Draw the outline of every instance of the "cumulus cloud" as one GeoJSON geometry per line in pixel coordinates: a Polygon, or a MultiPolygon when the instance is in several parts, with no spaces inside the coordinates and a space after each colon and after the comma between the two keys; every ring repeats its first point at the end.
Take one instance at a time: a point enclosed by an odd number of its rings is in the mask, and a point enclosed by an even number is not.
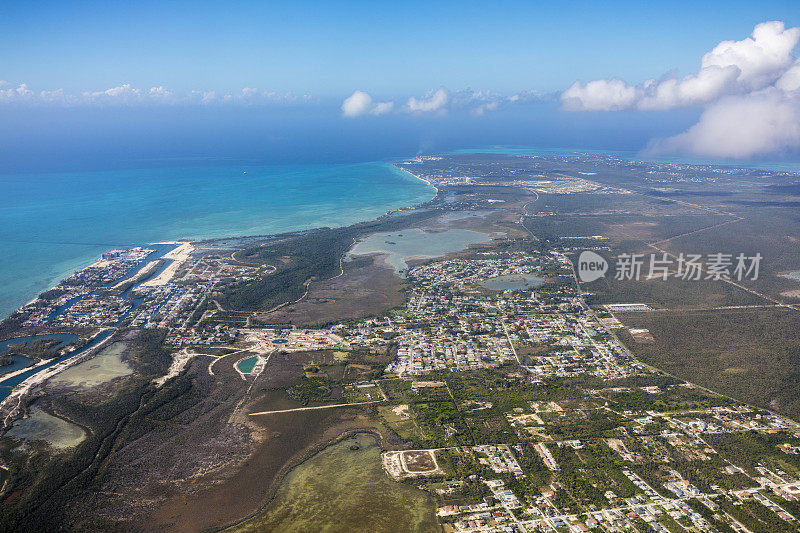
{"type": "Polygon", "coordinates": [[[498,110],[501,102],[495,101],[490,101],[488,102],[482,103],[474,107],[469,112],[475,116],[483,116],[485,113],[498,110]]]}
{"type": "Polygon", "coordinates": [[[605,111],[627,109],[634,105],[641,94],[641,89],[629,86],[623,81],[619,79],[612,79],[608,80],[597,80],[584,84],[576,82],[560,95],[564,109],[575,111],[590,110],[600,110],[605,111]]]}
{"type": "Polygon", "coordinates": [[[71,103],[76,99],[72,96],[67,94],[61,89],[57,89],[52,91],[44,90],[39,93],[39,98],[42,102],[47,103],[54,103],[67,104],[71,103]]]}
{"type": "Polygon", "coordinates": [[[749,158],[784,152],[800,146],[800,96],[786,93],[778,89],[770,88],[755,93],[726,97],[715,103],[705,110],[696,124],[683,133],[669,138],[652,141],[645,152],[655,155],[679,153],[722,158],[749,158]]]}
{"type": "Polygon", "coordinates": [[[509,105],[522,104],[537,101],[541,101],[546,98],[537,92],[525,91],[508,96],[501,95],[487,91],[476,91],[468,89],[449,93],[448,109],[455,110],[466,110],[472,115],[478,117],[498,110],[502,107],[509,105]]]}
{"type": "Polygon", "coordinates": [[[442,116],[450,112],[466,112],[477,117],[497,110],[506,105],[521,104],[545,100],[549,97],[533,91],[524,91],[508,96],[501,95],[486,91],[477,91],[470,89],[452,91],[444,86],[438,89],[429,91],[423,96],[415,96],[408,98],[405,104],[395,109],[394,102],[374,102],[372,98],[368,93],[358,90],[354,91],[352,95],[345,99],[341,107],[343,117],[355,117],[368,114],[379,115],[392,112],[416,115],[442,116]]]}
{"type": "Polygon", "coordinates": [[[635,108],[642,109],[667,109],[707,104],[727,95],[744,94],[771,86],[794,62],[793,51],[800,40],[800,28],[786,28],[783,22],[774,21],[758,24],[750,37],[739,41],[723,41],[702,57],[700,71],[681,78],[670,76],[660,80],[648,80],[638,85],[630,85],[619,79],[597,80],[586,83],[576,82],[561,95],[563,108],[570,111],[598,110],[609,111],[635,108]]]}
{"type": "Polygon", "coordinates": [[[8,82],[0,82],[0,104],[22,103],[27,104],[100,105],[108,106],[123,105],[171,105],[192,104],[205,105],[233,103],[234,104],[259,105],[275,103],[309,102],[312,98],[309,94],[299,95],[262,90],[247,86],[238,92],[218,94],[217,92],[196,90],[183,94],[179,94],[162,86],[155,86],[145,89],[135,87],[130,84],[124,84],[106,89],[93,91],[84,91],[79,94],[69,94],[62,89],[33,91],[24,83],[13,88],[8,82]]]}
{"type": "Polygon", "coordinates": [[[131,84],[125,84],[100,91],[84,91],[82,94],[82,99],[87,102],[98,103],[108,103],[129,104],[143,100],[149,92],[132,87],[131,84]]]}
{"type": "Polygon", "coordinates": [[[650,154],[688,153],[693,155],[726,158],[743,158],[763,156],[800,148],[800,62],[792,54],[800,39],[800,28],[786,28],[782,21],[759,23],[748,38],[738,41],[723,41],[703,56],[698,72],[681,77],[667,76],[659,80],[650,80],[638,85],[630,85],[619,79],[597,80],[586,83],[576,82],[561,94],[562,108],[569,111],[613,111],[626,109],[661,110],[693,106],[705,107],[698,123],[679,135],[652,141],[646,150],[650,154]]]}
{"type": "Polygon", "coordinates": [[[547,101],[551,99],[552,95],[546,94],[541,93],[537,91],[522,91],[505,98],[510,103],[521,103],[540,102],[547,101]]]}
{"type": "Polygon", "coordinates": [[[800,90],[800,60],[794,63],[777,81],[775,87],[785,92],[792,92],[800,90]]]}
{"type": "Polygon", "coordinates": [[[445,111],[450,98],[450,93],[446,88],[442,87],[434,92],[430,92],[425,96],[421,98],[412,97],[408,99],[405,108],[412,113],[420,113],[441,112],[445,111]]]}
{"type": "MultiPolygon", "coordinates": [[[[29,100],[33,97],[34,93],[29,89],[27,85],[23,83],[18,85],[16,88],[0,89],[0,101],[22,101],[29,100]]],[[[3,82],[0,86],[9,86],[9,82],[3,82]]]]}
{"type": "Polygon", "coordinates": [[[782,21],[772,21],[759,24],[754,28],[752,36],[740,41],[723,41],[702,58],[701,69],[735,67],[738,71],[737,82],[752,89],[759,89],[773,82],[794,60],[792,53],[800,38],[800,28],[787,29],[782,21]]]}
{"type": "Polygon", "coordinates": [[[394,102],[390,101],[384,102],[374,102],[372,98],[367,92],[359,90],[355,90],[352,95],[345,99],[341,106],[342,113],[344,117],[351,118],[369,114],[374,115],[379,115],[387,113],[394,107],[394,102]]]}
{"type": "Polygon", "coordinates": [[[531,91],[524,91],[508,96],[502,95],[488,91],[478,91],[470,89],[451,91],[443,87],[435,91],[428,92],[424,97],[418,98],[413,97],[409,99],[403,109],[406,113],[441,115],[451,111],[465,111],[475,116],[482,116],[508,105],[521,104],[546,100],[547,96],[531,91]]]}

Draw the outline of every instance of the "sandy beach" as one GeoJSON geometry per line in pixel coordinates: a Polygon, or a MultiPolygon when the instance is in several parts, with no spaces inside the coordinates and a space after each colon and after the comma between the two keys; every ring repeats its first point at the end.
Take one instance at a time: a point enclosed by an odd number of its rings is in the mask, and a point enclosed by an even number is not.
{"type": "Polygon", "coordinates": [[[184,242],[176,248],[164,255],[164,259],[169,259],[173,261],[157,276],[141,284],[141,287],[163,286],[169,282],[180,267],[190,256],[195,247],[189,242],[184,242]]]}

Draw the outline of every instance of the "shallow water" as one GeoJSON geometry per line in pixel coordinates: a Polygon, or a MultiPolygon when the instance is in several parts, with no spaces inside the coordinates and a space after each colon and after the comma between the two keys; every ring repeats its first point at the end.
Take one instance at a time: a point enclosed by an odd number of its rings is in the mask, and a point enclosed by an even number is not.
{"type": "Polygon", "coordinates": [[[27,367],[34,361],[27,357],[19,355],[13,354],[9,356],[13,362],[9,365],[0,366],[0,375],[1,375],[17,371],[27,367]]]}
{"type": "Polygon", "coordinates": [[[427,232],[421,229],[415,228],[397,232],[372,234],[355,245],[349,252],[353,255],[363,255],[375,253],[388,254],[387,263],[393,267],[397,273],[404,273],[408,268],[406,260],[412,258],[431,258],[466,249],[470,244],[476,244],[490,241],[491,237],[487,234],[469,230],[459,229],[452,229],[441,232],[427,232]]]}
{"type": "Polygon", "coordinates": [[[275,233],[324,226],[337,226],[374,218],[389,210],[422,203],[434,197],[434,188],[385,162],[366,163],[235,167],[212,166],[49,174],[0,175],[0,190],[5,200],[0,209],[0,319],[73,272],[90,264],[102,253],[112,248],[182,238],[205,238],[275,233]]]}
{"type": "Polygon", "coordinates": [[[91,388],[116,378],[131,374],[132,370],[128,364],[122,360],[122,354],[127,346],[123,343],[117,342],[106,347],[96,356],[88,360],[73,366],[61,372],[49,381],[52,385],[71,387],[83,390],[91,388]]]}
{"type": "Polygon", "coordinates": [[[239,371],[245,374],[248,374],[252,372],[259,358],[255,356],[254,357],[250,357],[241,361],[237,365],[239,371]]]}
{"type": "Polygon", "coordinates": [[[427,493],[409,485],[392,481],[384,472],[381,465],[381,450],[376,437],[370,434],[360,434],[354,439],[347,439],[324,449],[291,471],[283,481],[274,499],[267,509],[233,530],[244,532],[270,531],[291,532],[351,532],[358,531],[381,532],[416,531],[421,532],[440,531],[435,514],[435,506],[427,493]],[[350,450],[355,443],[359,444],[357,450],[350,450]]]}
{"type": "Polygon", "coordinates": [[[92,340],[77,350],[60,357],[52,359],[40,366],[35,366],[13,377],[5,377],[0,374],[0,400],[5,399],[12,391],[15,386],[21,383],[31,376],[43,370],[64,360],[77,355],[87,350],[91,349],[105,340],[114,330],[109,328],[100,333],[92,340]]]}
{"type": "MultiPolygon", "coordinates": [[[[0,356],[9,350],[10,346],[22,344],[28,346],[37,340],[58,339],[62,342],[52,348],[55,350],[59,349],[65,345],[78,339],[78,336],[73,334],[45,334],[39,335],[20,337],[9,339],[4,341],[0,341],[0,356]]],[[[10,365],[0,366],[0,376],[25,368],[31,364],[33,360],[24,356],[13,354],[11,356],[13,363],[10,365]]],[[[5,396],[0,396],[1,399],[5,396]]]]}
{"type": "Polygon", "coordinates": [[[54,350],[60,349],[67,344],[75,341],[79,338],[77,335],[68,333],[59,333],[55,334],[45,334],[12,338],[0,342],[0,355],[6,352],[10,346],[15,345],[24,344],[27,346],[36,341],[40,340],[57,339],[61,341],[59,344],[53,347],[54,350]]]}
{"type": "Polygon", "coordinates": [[[29,417],[15,422],[11,428],[6,432],[5,436],[30,441],[44,440],[52,447],[58,450],[66,449],[76,445],[86,438],[86,434],[82,428],[67,421],[49,414],[35,406],[31,411],[29,417]]]}

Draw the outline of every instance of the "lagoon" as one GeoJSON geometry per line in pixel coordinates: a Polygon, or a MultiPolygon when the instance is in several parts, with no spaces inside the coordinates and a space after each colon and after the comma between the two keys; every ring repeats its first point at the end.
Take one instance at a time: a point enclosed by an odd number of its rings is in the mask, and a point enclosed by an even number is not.
{"type": "MultiPolygon", "coordinates": [[[[45,334],[13,338],[8,340],[0,341],[0,355],[4,354],[8,351],[9,347],[22,344],[29,347],[33,342],[40,340],[57,339],[62,341],[52,349],[57,350],[78,339],[78,335],[62,333],[64,334],[45,334]]],[[[11,365],[0,366],[0,376],[25,368],[32,364],[34,361],[27,357],[13,354],[10,356],[13,361],[11,365]]],[[[1,400],[5,395],[0,395],[1,400]]]]}
{"type": "Polygon", "coordinates": [[[491,236],[487,234],[463,229],[453,229],[437,232],[427,231],[417,228],[397,232],[373,234],[358,242],[350,251],[350,255],[387,254],[386,262],[394,268],[395,272],[402,275],[407,271],[408,267],[406,260],[432,258],[466,249],[469,245],[487,242],[491,240],[491,236]]]}
{"type": "Polygon", "coordinates": [[[27,418],[15,421],[12,427],[6,432],[4,436],[31,442],[39,440],[43,440],[58,451],[75,446],[85,439],[86,435],[84,430],[80,427],[65,420],[50,414],[35,406],[27,418]]]}
{"type": "Polygon", "coordinates": [[[126,346],[123,342],[117,342],[106,347],[98,354],[92,358],[71,367],[61,372],[51,379],[50,383],[54,385],[75,388],[81,390],[85,390],[132,373],[132,368],[121,358],[126,346]]]}
{"type": "Polygon", "coordinates": [[[34,361],[27,357],[15,354],[11,354],[9,357],[11,358],[11,364],[7,365],[0,366],[0,375],[5,374],[11,373],[27,367],[31,365],[34,361]]]}
{"type": "MultiPolygon", "coordinates": [[[[105,340],[114,330],[109,328],[100,333],[82,347],[75,351],[56,358],[51,359],[38,366],[35,366],[12,377],[5,377],[0,374],[0,400],[5,399],[12,391],[14,387],[33,375],[43,370],[68,358],[76,356],[85,351],[91,349],[105,340]]],[[[72,334],[57,334],[65,336],[72,334]]],[[[76,338],[78,336],[71,335],[76,338]]]]}
{"type": "Polygon", "coordinates": [[[9,348],[11,346],[23,344],[27,347],[34,342],[41,340],[57,339],[61,341],[58,345],[54,346],[52,350],[57,350],[72,342],[78,340],[78,336],[70,333],[59,333],[55,334],[45,334],[12,338],[0,342],[0,354],[5,353],[9,348]]]}
{"type": "Polygon", "coordinates": [[[398,531],[441,532],[435,514],[435,505],[430,496],[412,485],[392,481],[383,470],[381,463],[381,449],[377,438],[371,434],[359,434],[326,448],[290,471],[280,486],[275,497],[265,510],[230,530],[238,532],[274,531],[287,532],[301,532],[316,531],[329,533],[361,531],[394,533],[398,531]]]}

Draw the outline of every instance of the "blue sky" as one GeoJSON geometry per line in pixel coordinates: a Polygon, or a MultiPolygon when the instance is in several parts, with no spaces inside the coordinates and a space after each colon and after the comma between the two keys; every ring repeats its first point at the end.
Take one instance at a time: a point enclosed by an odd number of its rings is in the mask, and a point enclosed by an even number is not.
{"type": "Polygon", "coordinates": [[[697,68],[700,56],[721,40],[745,37],[759,21],[782,20],[791,26],[800,24],[800,5],[796,0],[779,2],[757,1],[698,2],[694,1],[659,2],[623,1],[591,2],[428,2],[3,2],[0,12],[0,78],[37,89],[98,90],[127,83],[141,87],[164,86],[181,92],[196,89],[227,91],[253,87],[336,98],[359,88],[385,96],[417,93],[441,86],[502,92],[562,90],[576,80],[619,76],[634,83],[674,69],[685,73],[697,68]]]}
{"type": "Polygon", "coordinates": [[[646,150],[655,153],[731,158],[800,158],[800,71],[796,48],[800,37],[800,1],[561,1],[431,2],[1,2],[0,7],[0,125],[0,172],[128,164],[207,157],[250,159],[268,163],[275,160],[379,158],[483,144],[534,144],[545,147],[646,150]]]}

